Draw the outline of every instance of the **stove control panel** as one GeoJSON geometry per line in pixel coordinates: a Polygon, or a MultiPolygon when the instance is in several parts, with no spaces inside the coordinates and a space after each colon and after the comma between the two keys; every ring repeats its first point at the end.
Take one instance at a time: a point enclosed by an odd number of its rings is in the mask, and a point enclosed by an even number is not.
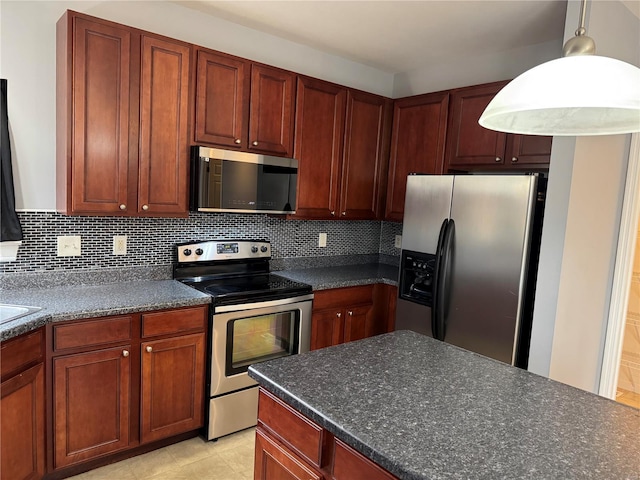
{"type": "Polygon", "coordinates": [[[207,241],[184,244],[177,245],[178,262],[196,262],[201,261],[238,260],[254,258],[271,258],[271,249],[270,242],[266,241],[258,241],[239,240],[235,241],[207,241]]]}

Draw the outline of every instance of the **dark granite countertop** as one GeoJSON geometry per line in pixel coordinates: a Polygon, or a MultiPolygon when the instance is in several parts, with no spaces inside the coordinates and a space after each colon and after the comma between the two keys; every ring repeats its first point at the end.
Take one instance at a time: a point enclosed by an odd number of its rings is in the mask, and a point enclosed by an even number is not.
{"type": "Polygon", "coordinates": [[[129,313],[211,303],[211,297],[181,283],[173,280],[150,280],[101,284],[97,285],[9,289],[0,291],[0,303],[41,307],[42,310],[0,325],[0,341],[4,341],[37,328],[48,323],[76,319],[129,313]]]}
{"type": "Polygon", "coordinates": [[[575,388],[530,373],[412,332],[400,331],[250,366],[249,374],[263,386],[345,442],[401,479],[640,479],[640,411],[575,388]]]}
{"type": "Polygon", "coordinates": [[[397,285],[398,273],[398,266],[375,262],[373,263],[357,264],[290,269],[271,272],[273,273],[282,276],[291,280],[309,284],[316,290],[320,290],[345,287],[383,283],[391,285],[397,285]]]}

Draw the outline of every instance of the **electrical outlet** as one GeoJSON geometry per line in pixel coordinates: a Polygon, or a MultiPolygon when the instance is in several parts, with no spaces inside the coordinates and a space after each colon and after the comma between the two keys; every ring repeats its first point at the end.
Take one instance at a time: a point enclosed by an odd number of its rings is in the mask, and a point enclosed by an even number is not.
{"type": "Polygon", "coordinates": [[[327,233],[319,233],[318,242],[318,247],[326,247],[327,241],[327,233]]]}
{"type": "Polygon", "coordinates": [[[402,246],[402,235],[395,235],[395,239],[394,246],[396,248],[401,248],[402,246]]]}
{"type": "Polygon", "coordinates": [[[127,235],[117,235],[113,237],[113,255],[127,255],[127,235]]]}
{"type": "Polygon", "coordinates": [[[81,256],[81,236],[57,236],[57,257],[76,256],[81,256]]]}

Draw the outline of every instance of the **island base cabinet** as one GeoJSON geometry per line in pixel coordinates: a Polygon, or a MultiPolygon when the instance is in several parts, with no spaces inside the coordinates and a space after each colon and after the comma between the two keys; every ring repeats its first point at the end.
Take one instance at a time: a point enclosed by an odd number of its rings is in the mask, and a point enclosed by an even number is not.
{"type": "Polygon", "coordinates": [[[259,428],[256,430],[255,455],[254,480],[321,480],[325,478],[321,472],[317,471],[308,465],[301,459],[278,441],[270,437],[271,436],[259,428]]]}
{"type": "Polygon", "coordinates": [[[370,460],[360,454],[336,438],[335,442],[332,475],[332,480],[393,480],[396,478],[378,466],[370,460]]]}
{"type": "Polygon", "coordinates": [[[42,478],[45,470],[44,413],[44,369],[43,364],[39,364],[4,382],[0,386],[1,393],[0,410],[0,442],[1,446],[0,455],[1,463],[0,478],[15,480],[33,480],[42,478]]]}
{"type": "Polygon", "coordinates": [[[53,360],[54,394],[54,456],[55,468],[60,468],[101,455],[114,452],[129,446],[130,363],[129,347],[118,347],[79,354],[62,356],[53,360]]]}
{"type": "Polygon", "coordinates": [[[141,387],[141,442],[145,443],[201,427],[203,420],[203,403],[204,333],[143,343],[141,347],[142,368],[141,387]]]}

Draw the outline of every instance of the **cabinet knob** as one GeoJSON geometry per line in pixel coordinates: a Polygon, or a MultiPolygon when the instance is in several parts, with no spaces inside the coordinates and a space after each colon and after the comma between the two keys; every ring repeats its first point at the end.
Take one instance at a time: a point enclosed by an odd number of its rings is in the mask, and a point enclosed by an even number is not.
{"type": "Polygon", "coordinates": [[[258,141],[253,141],[252,144],[254,146],[258,146],[258,141]]]}
{"type": "Polygon", "coordinates": [[[337,318],[340,318],[341,316],[341,312],[338,312],[336,315],[337,318]]]}
{"type": "Polygon", "coordinates": [[[348,311],[348,315],[351,316],[353,316],[353,311],[348,311]]]}
{"type": "Polygon", "coordinates": [[[341,216],[346,216],[346,211],[343,211],[341,214],[341,216]]]}
{"type": "Polygon", "coordinates": [[[142,209],[146,211],[147,209],[148,211],[149,207],[148,205],[144,205],[143,204],[142,209]]]}
{"type": "Polygon", "coordinates": [[[147,346],[146,349],[147,352],[150,353],[151,353],[153,349],[152,348],[151,346],[147,346]]]}
{"type": "Polygon", "coordinates": [[[126,210],[126,205],[124,204],[120,204],[122,205],[119,205],[120,210],[126,210]]]}
{"type": "Polygon", "coordinates": [[[331,212],[331,216],[335,216],[335,211],[331,211],[330,214],[331,212]]]}
{"type": "Polygon", "coordinates": [[[235,144],[240,144],[241,142],[241,140],[239,139],[235,139],[235,144]]]}
{"type": "Polygon", "coordinates": [[[502,161],[501,157],[496,157],[495,160],[495,162],[500,162],[502,161]]]}
{"type": "Polygon", "coordinates": [[[518,162],[518,157],[514,157],[516,156],[512,157],[511,162],[514,163],[518,162]]]}
{"type": "Polygon", "coordinates": [[[124,357],[128,357],[129,355],[129,351],[127,350],[123,350],[122,355],[124,357]]]}

